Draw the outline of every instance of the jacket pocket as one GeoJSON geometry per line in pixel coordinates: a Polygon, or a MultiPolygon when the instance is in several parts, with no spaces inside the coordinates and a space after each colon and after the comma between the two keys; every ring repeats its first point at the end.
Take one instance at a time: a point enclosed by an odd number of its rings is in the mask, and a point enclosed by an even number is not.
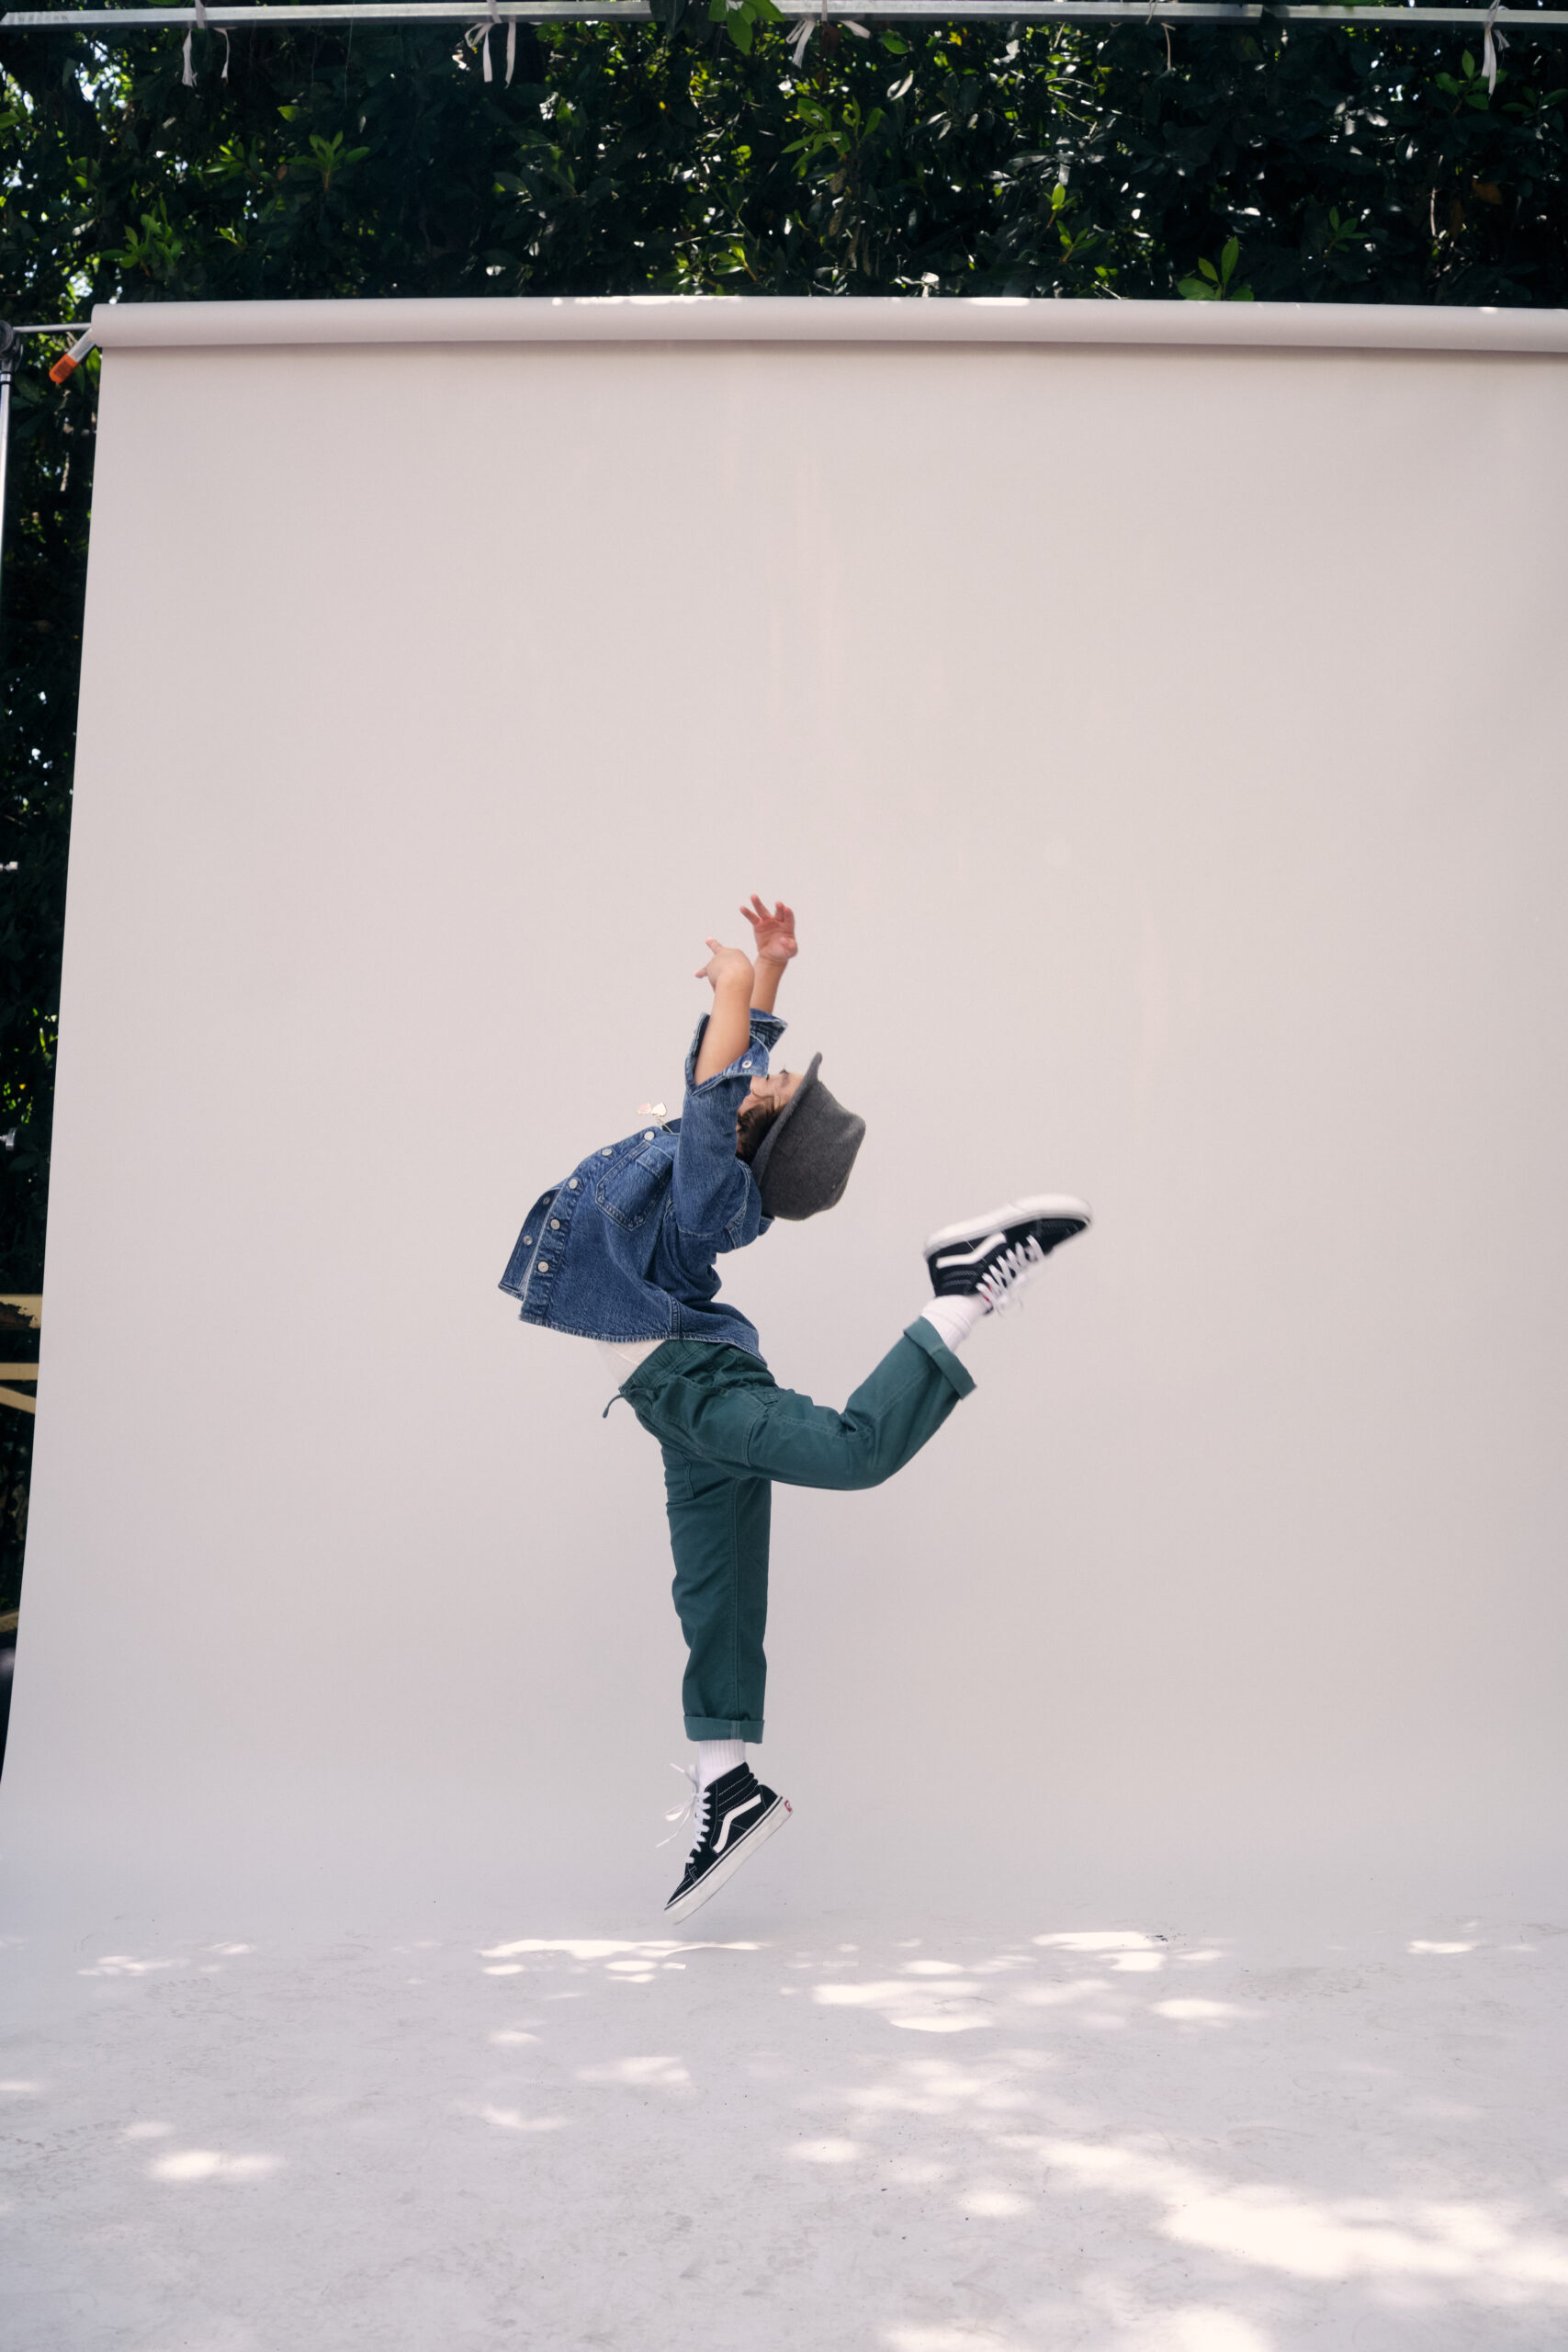
{"type": "Polygon", "coordinates": [[[611,1221],[627,1231],[635,1231],[660,1208],[670,1184],[673,1150],[655,1146],[612,1166],[595,1187],[596,1204],[611,1221]]]}

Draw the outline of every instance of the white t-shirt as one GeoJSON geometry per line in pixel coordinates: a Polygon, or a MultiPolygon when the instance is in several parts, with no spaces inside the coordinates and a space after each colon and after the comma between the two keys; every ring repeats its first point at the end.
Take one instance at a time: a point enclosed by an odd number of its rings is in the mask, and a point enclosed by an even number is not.
{"type": "Polygon", "coordinates": [[[624,1384],[638,1365],[653,1353],[663,1341],[615,1342],[597,1340],[592,1342],[598,1351],[604,1364],[613,1371],[617,1385],[624,1384]]]}

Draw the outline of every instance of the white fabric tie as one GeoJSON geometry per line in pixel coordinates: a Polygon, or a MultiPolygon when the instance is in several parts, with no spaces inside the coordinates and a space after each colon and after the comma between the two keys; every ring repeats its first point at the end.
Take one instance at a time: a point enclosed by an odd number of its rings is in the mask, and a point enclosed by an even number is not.
{"type": "MultiPolygon", "coordinates": [[[[192,55],[192,32],[188,28],[183,46],[183,68],[182,80],[185,86],[195,87],[197,79],[194,72],[192,55]]],[[[220,78],[224,82],[228,81],[231,44],[228,30],[219,27],[225,42],[225,54],[220,78]]],[[[207,17],[204,0],[194,0],[196,28],[207,29],[207,17]]]]}
{"type": "MultiPolygon", "coordinates": [[[[802,67],[807,48],[813,33],[819,25],[825,26],[828,20],[826,0],[820,0],[817,17],[802,16],[791,28],[790,42],[793,64],[797,71],[802,67]]],[[[843,28],[864,40],[870,40],[869,30],[856,20],[841,19],[843,28]]]]}
{"type": "Polygon", "coordinates": [[[1501,0],[1490,0],[1483,30],[1483,69],[1489,95],[1495,93],[1498,72],[1498,51],[1508,46],[1505,37],[1493,31],[1501,0]]]}
{"type": "MultiPolygon", "coordinates": [[[[502,23],[496,0],[489,0],[488,16],[469,28],[464,39],[470,50],[479,50],[482,59],[482,78],[487,85],[493,79],[489,40],[491,31],[500,28],[502,23]]],[[[508,26],[505,82],[510,86],[514,67],[516,39],[516,20],[513,17],[508,26]]]]}

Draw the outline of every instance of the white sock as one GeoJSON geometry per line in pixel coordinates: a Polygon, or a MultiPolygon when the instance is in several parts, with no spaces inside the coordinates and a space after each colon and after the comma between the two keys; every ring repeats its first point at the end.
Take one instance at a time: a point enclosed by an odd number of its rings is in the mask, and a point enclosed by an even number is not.
{"type": "Polygon", "coordinates": [[[933,1327],[947,1348],[955,1352],[964,1342],[976,1326],[989,1310],[985,1300],[971,1295],[933,1298],[923,1310],[923,1318],[933,1327]]]}
{"type": "Polygon", "coordinates": [[[698,1742],[696,1750],[699,1793],[722,1776],[745,1761],[745,1746],[740,1740],[698,1742]]]}

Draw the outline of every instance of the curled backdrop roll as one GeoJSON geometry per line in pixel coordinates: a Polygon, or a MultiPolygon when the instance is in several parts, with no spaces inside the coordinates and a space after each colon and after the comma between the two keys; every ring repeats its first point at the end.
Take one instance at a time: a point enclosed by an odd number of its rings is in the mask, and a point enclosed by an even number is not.
{"type": "Polygon", "coordinates": [[[1040,340],[981,316],[827,343],[801,314],[780,339],[709,341],[705,305],[575,340],[570,305],[485,304],[513,339],[469,341],[463,305],[400,305],[402,344],[347,341],[339,305],[223,345],[177,308],[106,332],[33,1510],[3,1837],[14,1903],[197,1894],[241,1880],[298,1889],[569,1878],[637,1885],[680,1717],[659,1461],[587,1345],[523,1329],[495,1285],[526,1204],[651,1099],[676,1102],[704,934],[737,935],[743,892],[788,895],[804,943],[779,1008],[870,1130],[842,1207],[725,1263],[781,1381],[840,1398],[920,1305],[924,1232],[1019,1190],[1080,1191],[1099,1221],[969,1352],[979,1392],[894,1487],[777,1498],[768,1748],[816,1869],[853,1859],[840,1792],[861,1790],[880,1875],[972,1864],[1042,1884],[1107,1851],[1187,1862],[1538,1869],[1554,1850],[1562,1781],[1563,1205],[1562,356],[1477,349],[1201,348],[1040,340]]]}

